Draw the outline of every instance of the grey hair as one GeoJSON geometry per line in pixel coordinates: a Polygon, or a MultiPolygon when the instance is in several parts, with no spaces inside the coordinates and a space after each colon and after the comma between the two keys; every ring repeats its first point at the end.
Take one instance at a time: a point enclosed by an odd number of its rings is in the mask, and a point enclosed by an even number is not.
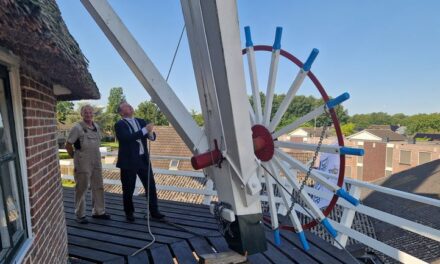
{"type": "Polygon", "coordinates": [[[85,104],[87,105],[83,105],[80,109],[80,113],[82,117],[84,110],[85,112],[85,109],[89,108],[93,110],[91,111],[94,111],[94,107],[89,104],[85,104]]]}

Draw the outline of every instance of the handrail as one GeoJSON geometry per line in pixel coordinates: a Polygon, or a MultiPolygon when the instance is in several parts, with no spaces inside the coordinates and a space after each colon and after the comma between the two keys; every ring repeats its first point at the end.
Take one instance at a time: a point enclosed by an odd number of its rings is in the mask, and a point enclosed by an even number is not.
{"type": "MultiPolygon", "coordinates": [[[[360,187],[365,188],[379,192],[398,197],[427,204],[433,206],[440,207],[440,200],[427,197],[411,193],[406,192],[385,187],[366,182],[365,182],[350,178],[345,178],[344,181],[349,184],[360,187]]],[[[318,170],[314,170],[326,177],[337,179],[337,175],[336,175],[318,170]]]]}

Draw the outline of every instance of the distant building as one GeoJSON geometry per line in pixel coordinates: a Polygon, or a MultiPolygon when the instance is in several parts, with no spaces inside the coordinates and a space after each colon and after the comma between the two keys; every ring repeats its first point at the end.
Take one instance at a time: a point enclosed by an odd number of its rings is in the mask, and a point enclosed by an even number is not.
{"type": "Polygon", "coordinates": [[[394,132],[390,129],[372,129],[368,128],[352,135],[347,137],[348,140],[353,141],[361,141],[382,142],[403,142],[407,140],[404,136],[395,132],[394,132]]]}
{"type": "MultiPolygon", "coordinates": [[[[287,134],[290,138],[291,141],[300,142],[309,142],[311,138],[312,139],[316,138],[320,138],[320,137],[322,133],[322,127],[300,127],[287,134]]],[[[325,134],[324,138],[332,137],[336,135],[336,134],[333,127],[329,127],[325,132],[325,134]]]]}

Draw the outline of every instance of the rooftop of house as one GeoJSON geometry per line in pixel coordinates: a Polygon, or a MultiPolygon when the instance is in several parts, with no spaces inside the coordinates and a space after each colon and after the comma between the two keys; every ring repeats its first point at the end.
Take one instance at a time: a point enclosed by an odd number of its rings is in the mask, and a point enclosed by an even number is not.
{"type": "MultiPolygon", "coordinates": [[[[308,137],[320,137],[321,133],[322,133],[323,127],[302,127],[295,130],[288,134],[291,134],[296,131],[299,130],[304,130],[308,135],[308,137]]],[[[328,127],[325,132],[326,137],[334,136],[336,135],[335,131],[333,127],[328,127]]]]}
{"type": "MultiPolygon", "coordinates": [[[[392,175],[373,183],[386,187],[438,199],[440,198],[440,159],[432,161],[392,175]]],[[[394,215],[399,216],[436,229],[440,229],[440,208],[424,204],[377,192],[370,191],[363,193],[363,204],[394,215]]],[[[440,261],[440,244],[436,241],[428,239],[416,234],[374,219],[373,220],[374,226],[378,239],[390,245],[417,257],[429,261],[440,261]]]]}
{"type": "Polygon", "coordinates": [[[368,133],[379,138],[384,142],[397,141],[407,141],[406,137],[393,131],[389,129],[372,129],[368,128],[361,131],[347,137],[347,139],[358,139],[359,135],[363,133],[368,133]]]}
{"type": "Polygon", "coordinates": [[[5,48],[20,57],[20,67],[30,73],[35,74],[44,81],[50,84],[55,84],[63,86],[70,90],[71,94],[58,96],[59,100],[100,99],[100,94],[96,85],[91,75],[88,70],[88,62],[77,43],[67,29],[55,0],[41,0],[37,1],[33,0],[0,0],[0,47],[5,48]]]}
{"type": "Polygon", "coordinates": [[[396,125],[371,125],[366,129],[377,129],[386,130],[390,130],[394,132],[396,132],[396,130],[400,127],[396,125]]]}

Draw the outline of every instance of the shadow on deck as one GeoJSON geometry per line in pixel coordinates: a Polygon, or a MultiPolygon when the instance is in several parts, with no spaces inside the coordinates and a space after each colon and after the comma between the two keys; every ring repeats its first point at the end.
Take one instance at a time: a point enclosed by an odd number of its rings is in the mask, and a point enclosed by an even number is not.
{"type": "MultiPolygon", "coordinates": [[[[101,220],[88,217],[89,224],[79,224],[75,222],[74,207],[74,193],[72,188],[64,188],[64,200],[68,237],[68,248],[72,263],[173,263],[198,263],[198,255],[217,252],[229,251],[226,241],[220,235],[217,229],[216,221],[210,213],[208,207],[203,205],[183,203],[161,200],[159,202],[160,209],[170,222],[176,223],[194,232],[206,235],[206,237],[193,235],[162,222],[151,221],[151,229],[156,238],[156,243],[146,250],[131,258],[131,254],[151,241],[147,228],[147,222],[143,217],[146,212],[146,202],[145,197],[135,197],[134,200],[137,213],[135,213],[136,220],[133,224],[126,222],[122,206],[122,195],[106,193],[106,211],[112,215],[112,220],[101,220]]],[[[250,263],[336,263],[352,263],[353,261],[347,253],[332,246],[309,232],[306,234],[312,249],[306,252],[301,248],[300,243],[294,234],[282,231],[282,241],[279,247],[274,245],[272,233],[269,227],[266,227],[266,237],[268,244],[268,251],[247,257],[250,263]]],[[[89,198],[87,204],[88,209],[87,214],[91,216],[89,198]]]]}

